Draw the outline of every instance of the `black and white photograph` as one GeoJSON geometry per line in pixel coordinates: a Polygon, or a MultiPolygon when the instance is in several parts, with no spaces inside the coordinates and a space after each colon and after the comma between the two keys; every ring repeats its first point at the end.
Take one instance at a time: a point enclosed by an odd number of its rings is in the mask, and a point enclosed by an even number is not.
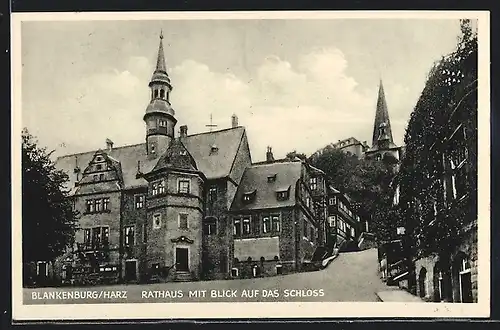
{"type": "Polygon", "coordinates": [[[465,317],[489,316],[489,188],[489,18],[487,12],[442,12],[365,12],[115,13],[13,14],[12,37],[13,162],[13,316],[21,319],[128,318],[278,317],[424,316],[465,317]]]}

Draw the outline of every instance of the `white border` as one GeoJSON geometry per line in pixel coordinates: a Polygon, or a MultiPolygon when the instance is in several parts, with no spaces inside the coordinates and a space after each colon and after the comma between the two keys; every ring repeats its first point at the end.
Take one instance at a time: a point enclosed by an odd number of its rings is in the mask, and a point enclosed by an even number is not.
{"type": "Polygon", "coordinates": [[[12,86],[11,94],[13,102],[11,132],[20,132],[22,127],[21,116],[21,21],[121,20],[178,20],[217,19],[415,19],[457,19],[466,17],[478,19],[479,51],[479,80],[478,145],[479,153],[478,188],[481,193],[478,203],[478,283],[478,304],[423,303],[369,303],[331,302],[229,303],[194,303],[92,304],[66,305],[23,305],[22,300],[21,201],[21,166],[21,135],[14,134],[12,141],[12,198],[13,206],[12,239],[13,244],[12,255],[12,293],[13,319],[17,321],[31,320],[118,319],[155,319],[230,318],[260,318],[273,317],[277,318],[356,317],[488,317],[490,304],[490,171],[490,76],[489,69],[490,39],[489,34],[490,24],[489,11],[334,11],[259,12],[167,12],[75,13],[13,13],[11,22],[12,86]]]}

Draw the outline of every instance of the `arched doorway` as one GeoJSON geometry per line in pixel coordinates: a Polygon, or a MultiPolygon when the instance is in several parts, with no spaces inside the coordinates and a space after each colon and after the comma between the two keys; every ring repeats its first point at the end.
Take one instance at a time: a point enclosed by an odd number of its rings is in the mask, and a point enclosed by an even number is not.
{"type": "Polygon", "coordinates": [[[426,287],[427,285],[427,271],[425,267],[422,267],[419,273],[418,283],[419,289],[419,296],[423,298],[426,297],[427,293],[426,287]]]}

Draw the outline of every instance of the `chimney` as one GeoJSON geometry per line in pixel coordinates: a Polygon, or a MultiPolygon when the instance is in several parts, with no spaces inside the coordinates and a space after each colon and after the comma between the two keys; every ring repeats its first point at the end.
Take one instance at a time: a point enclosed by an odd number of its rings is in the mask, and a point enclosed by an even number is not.
{"type": "Polygon", "coordinates": [[[266,157],[266,161],[268,162],[272,162],[274,161],[273,152],[272,154],[272,149],[269,145],[267,148],[266,157]]]}
{"type": "Polygon", "coordinates": [[[106,144],[108,152],[111,151],[112,151],[113,145],[114,144],[113,141],[111,141],[108,137],[106,140],[106,144]]]}
{"type": "Polygon", "coordinates": [[[235,115],[237,114],[233,114],[231,118],[232,128],[234,128],[238,127],[239,123],[238,125],[238,117],[235,115]]]}
{"type": "Polygon", "coordinates": [[[183,138],[187,137],[188,127],[187,125],[183,125],[181,126],[180,127],[180,137],[183,138]]]}

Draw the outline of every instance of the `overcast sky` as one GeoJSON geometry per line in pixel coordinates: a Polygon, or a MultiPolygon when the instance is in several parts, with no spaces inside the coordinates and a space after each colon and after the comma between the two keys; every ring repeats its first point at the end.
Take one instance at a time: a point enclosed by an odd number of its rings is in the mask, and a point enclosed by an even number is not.
{"type": "Polygon", "coordinates": [[[22,80],[23,124],[44,146],[57,149],[57,154],[87,151],[105,147],[105,139],[110,138],[118,146],[145,142],[145,126],[142,117],[149,101],[148,83],[156,62],[160,29],[163,29],[165,54],[174,90],[170,98],[178,120],[177,127],[186,124],[190,134],[206,131],[212,114],[214,123],[220,128],[230,127],[230,117],[234,112],[247,130],[253,161],[263,160],[268,145],[272,146],[276,157],[282,157],[293,149],[309,154],[329,143],[353,136],[370,144],[379,80],[383,80],[395,142],[402,143],[406,124],[423,87],[432,63],[453,50],[459,31],[459,22],[455,20],[356,20],[352,19],[320,20],[235,20],[22,22],[22,80]]]}

